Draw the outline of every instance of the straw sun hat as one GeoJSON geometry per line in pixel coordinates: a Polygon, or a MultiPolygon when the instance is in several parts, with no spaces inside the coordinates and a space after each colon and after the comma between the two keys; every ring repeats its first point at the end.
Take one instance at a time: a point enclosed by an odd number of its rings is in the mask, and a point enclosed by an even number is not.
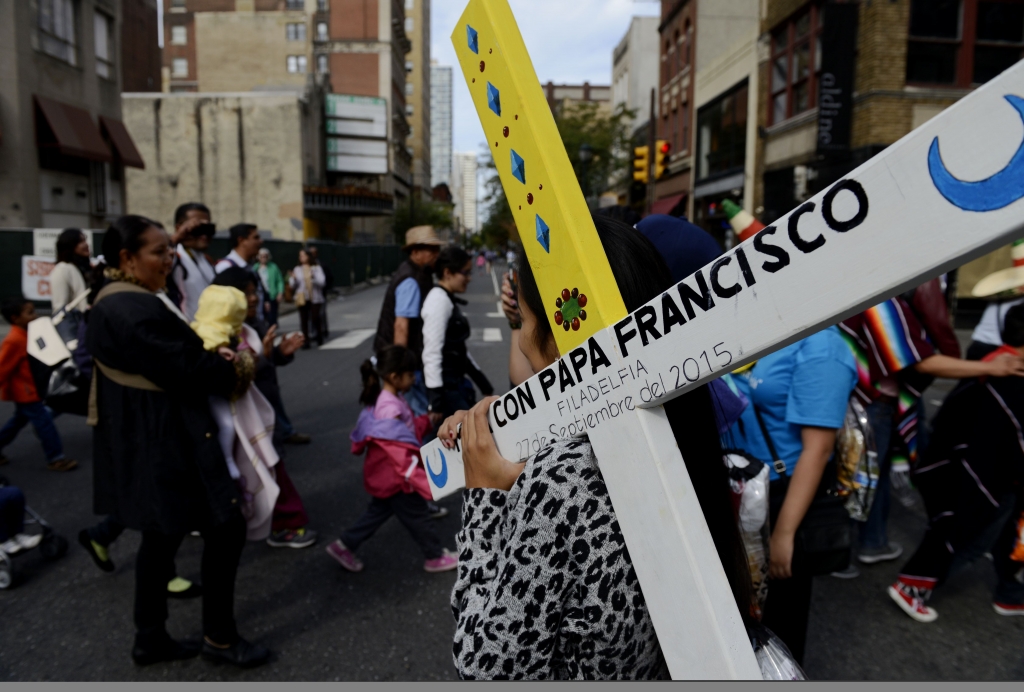
{"type": "Polygon", "coordinates": [[[1013,267],[997,271],[987,276],[977,283],[972,292],[973,297],[983,298],[1000,297],[1004,295],[1021,295],[1024,291],[1024,249],[1024,238],[1014,242],[1011,248],[1011,255],[1013,262],[1013,267]]]}
{"type": "Polygon", "coordinates": [[[406,233],[403,250],[407,250],[415,246],[443,246],[444,242],[438,237],[434,230],[433,226],[427,225],[411,227],[406,233]]]}

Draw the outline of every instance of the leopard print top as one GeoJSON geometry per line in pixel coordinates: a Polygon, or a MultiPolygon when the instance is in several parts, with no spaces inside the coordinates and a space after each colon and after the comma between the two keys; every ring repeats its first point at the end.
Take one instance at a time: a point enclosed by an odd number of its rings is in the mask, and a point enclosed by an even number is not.
{"type": "Polygon", "coordinates": [[[585,439],[557,440],[530,459],[510,492],[477,488],[464,490],[463,528],[457,535],[460,563],[451,602],[457,625],[453,649],[454,663],[463,679],[661,679],[670,677],[646,605],[590,442],[585,439]]]}

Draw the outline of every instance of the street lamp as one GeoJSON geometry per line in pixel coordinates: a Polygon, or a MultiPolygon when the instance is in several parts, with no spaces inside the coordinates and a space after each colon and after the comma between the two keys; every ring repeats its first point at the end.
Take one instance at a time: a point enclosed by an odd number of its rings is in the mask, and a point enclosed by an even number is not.
{"type": "Polygon", "coordinates": [[[579,149],[578,156],[582,169],[582,189],[585,199],[589,199],[590,194],[589,187],[589,183],[588,168],[594,157],[593,149],[588,143],[584,142],[579,149]]]}

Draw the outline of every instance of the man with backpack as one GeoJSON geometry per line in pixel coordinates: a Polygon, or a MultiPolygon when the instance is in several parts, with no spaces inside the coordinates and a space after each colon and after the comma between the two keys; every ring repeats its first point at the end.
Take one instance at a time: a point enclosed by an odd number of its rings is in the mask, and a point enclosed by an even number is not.
{"type": "MultiPolygon", "coordinates": [[[[958,379],[966,377],[1024,375],[1024,358],[1007,355],[989,362],[968,361],[938,352],[933,339],[943,344],[939,337],[930,336],[917,312],[904,297],[894,297],[840,323],[839,327],[858,364],[858,383],[854,393],[865,407],[872,427],[879,456],[880,477],[868,520],[859,526],[860,547],[857,556],[862,564],[871,564],[898,559],[903,553],[902,545],[888,541],[887,526],[891,495],[892,443],[896,432],[905,448],[910,468],[914,468],[917,458],[920,396],[936,377],[958,379]]],[[[912,294],[911,300],[920,305],[932,305],[924,313],[924,321],[932,323],[934,332],[942,333],[933,326],[942,322],[933,315],[937,303],[917,300],[912,294]]],[[[860,573],[852,563],[848,569],[833,575],[842,578],[855,578],[860,573]]]]}

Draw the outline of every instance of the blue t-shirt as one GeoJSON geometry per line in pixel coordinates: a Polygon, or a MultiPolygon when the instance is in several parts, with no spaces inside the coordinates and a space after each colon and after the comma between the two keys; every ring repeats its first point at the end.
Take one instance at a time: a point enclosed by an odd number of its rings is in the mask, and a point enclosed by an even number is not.
{"type": "Polygon", "coordinates": [[[396,289],[395,296],[396,301],[395,312],[396,317],[402,317],[410,319],[420,318],[421,298],[421,292],[418,284],[415,279],[410,277],[401,282],[396,289]]]}
{"type": "Polygon", "coordinates": [[[787,474],[791,476],[802,450],[801,427],[808,426],[839,429],[843,424],[849,398],[857,382],[856,365],[852,354],[836,327],[830,327],[759,360],[753,369],[732,377],[736,386],[751,402],[738,421],[723,438],[723,446],[739,448],[769,464],[770,480],[780,478],[772,466],[772,458],[754,412],[754,406],[758,407],[779,456],[787,465],[787,474]]]}

